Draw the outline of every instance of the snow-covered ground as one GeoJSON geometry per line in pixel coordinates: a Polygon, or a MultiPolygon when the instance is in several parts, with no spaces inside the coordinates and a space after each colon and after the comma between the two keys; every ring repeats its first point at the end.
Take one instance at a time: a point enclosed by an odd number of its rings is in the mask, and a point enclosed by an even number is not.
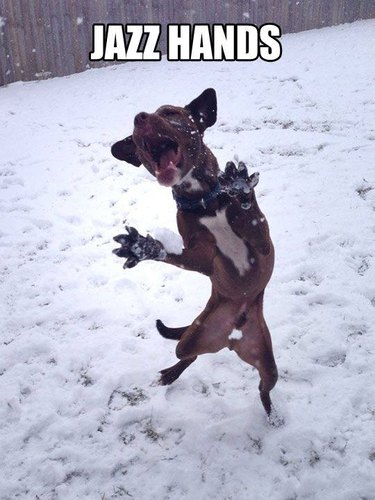
{"type": "Polygon", "coordinates": [[[0,392],[0,499],[150,499],[289,500],[296,499],[351,500],[375,498],[375,242],[375,44],[375,20],[283,37],[283,57],[276,63],[168,63],[130,63],[43,82],[17,83],[0,89],[1,129],[0,185],[1,325],[0,392]],[[160,187],[146,171],[117,161],[110,155],[111,143],[131,133],[133,116],[141,110],[152,111],[162,103],[185,104],[211,85],[218,92],[218,121],[205,137],[222,165],[236,155],[262,174],[257,189],[259,202],[269,221],[277,253],[276,268],[266,294],[265,313],[272,335],[281,378],[271,394],[286,424],[278,429],[269,426],[258,396],[258,374],[229,351],[201,357],[170,388],[156,385],[157,371],[175,363],[174,343],[161,338],[154,327],[157,317],[174,327],[187,324],[200,312],[210,294],[208,278],[149,261],[125,272],[112,251],[112,236],[122,231],[124,219],[144,233],[166,227],[175,231],[175,208],[169,189],[160,187]]]}

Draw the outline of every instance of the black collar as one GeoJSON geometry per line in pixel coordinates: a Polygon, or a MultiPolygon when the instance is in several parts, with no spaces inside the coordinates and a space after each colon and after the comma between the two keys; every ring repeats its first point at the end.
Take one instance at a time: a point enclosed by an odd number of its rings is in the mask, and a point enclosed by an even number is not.
{"type": "Polygon", "coordinates": [[[172,191],[174,200],[175,200],[178,209],[185,211],[194,211],[203,208],[205,209],[208,203],[213,200],[217,198],[221,190],[221,187],[218,181],[212,188],[210,192],[206,193],[202,198],[195,200],[191,200],[182,196],[178,196],[174,191],[172,191]]]}

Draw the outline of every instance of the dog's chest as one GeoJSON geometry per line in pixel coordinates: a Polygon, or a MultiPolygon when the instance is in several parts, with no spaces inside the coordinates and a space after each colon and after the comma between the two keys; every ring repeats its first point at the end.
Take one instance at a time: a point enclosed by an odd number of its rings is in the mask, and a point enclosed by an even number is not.
{"type": "Polygon", "coordinates": [[[229,258],[238,271],[240,275],[244,275],[250,268],[248,256],[248,250],[244,240],[235,234],[228,221],[226,215],[226,209],[216,212],[216,216],[212,217],[205,216],[200,219],[200,223],[206,227],[214,237],[216,241],[216,245],[222,254],[229,258]]]}

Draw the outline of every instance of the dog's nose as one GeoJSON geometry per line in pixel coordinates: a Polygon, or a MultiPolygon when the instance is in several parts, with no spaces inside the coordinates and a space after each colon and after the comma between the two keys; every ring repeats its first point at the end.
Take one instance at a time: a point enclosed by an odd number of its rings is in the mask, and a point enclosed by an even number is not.
{"type": "Polygon", "coordinates": [[[145,126],[146,123],[149,116],[149,114],[145,112],[140,112],[142,113],[137,114],[134,119],[134,125],[139,127],[141,126],[145,126]]]}

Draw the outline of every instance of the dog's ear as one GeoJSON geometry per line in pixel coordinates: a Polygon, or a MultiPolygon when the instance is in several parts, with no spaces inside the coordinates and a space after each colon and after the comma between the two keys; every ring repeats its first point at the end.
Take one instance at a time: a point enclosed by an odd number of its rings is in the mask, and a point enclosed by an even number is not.
{"type": "Polygon", "coordinates": [[[132,164],[133,165],[139,167],[141,163],[136,154],[136,147],[132,138],[132,135],[126,138],[115,143],[111,148],[111,152],[114,157],[120,160],[122,160],[132,164]]]}
{"type": "Polygon", "coordinates": [[[216,122],[217,114],[217,104],[216,93],[213,88],[207,88],[204,92],[185,107],[190,113],[197,125],[200,132],[203,133],[205,129],[211,126],[216,122]]]}

